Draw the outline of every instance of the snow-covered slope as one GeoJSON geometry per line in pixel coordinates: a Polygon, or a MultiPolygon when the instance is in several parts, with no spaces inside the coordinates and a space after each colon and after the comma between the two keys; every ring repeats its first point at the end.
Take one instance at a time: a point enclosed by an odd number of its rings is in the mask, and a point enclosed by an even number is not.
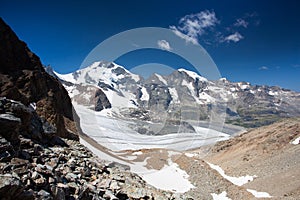
{"type": "Polygon", "coordinates": [[[62,75],[56,73],[56,76],[70,84],[64,84],[75,102],[88,106],[92,108],[97,104],[103,104],[104,95],[112,106],[101,106],[105,109],[109,109],[109,113],[115,116],[138,119],[142,119],[148,121],[164,121],[166,117],[178,120],[182,119],[182,113],[190,113],[184,116],[184,120],[210,120],[212,116],[224,116],[228,122],[249,127],[259,126],[273,122],[282,117],[300,116],[300,94],[295,92],[276,87],[262,86],[258,86],[245,82],[232,83],[224,78],[214,81],[208,80],[196,73],[185,69],[179,69],[166,76],[162,76],[155,73],[146,80],[139,76],[114,63],[101,61],[93,63],[92,65],[69,74],[62,75]],[[95,93],[100,89],[104,94],[95,100],[95,93]]]}
{"type": "Polygon", "coordinates": [[[75,72],[68,74],[64,74],[64,75],[56,73],[57,76],[63,80],[76,84],[93,84],[91,85],[97,84],[100,82],[113,86],[117,88],[119,86],[118,83],[122,81],[121,80],[125,78],[134,80],[136,82],[140,81],[140,76],[131,73],[123,67],[118,65],[114,63],[99,61],[100,62],[96,62],[89,66],[85,68],[78,70],[75,72]]]}

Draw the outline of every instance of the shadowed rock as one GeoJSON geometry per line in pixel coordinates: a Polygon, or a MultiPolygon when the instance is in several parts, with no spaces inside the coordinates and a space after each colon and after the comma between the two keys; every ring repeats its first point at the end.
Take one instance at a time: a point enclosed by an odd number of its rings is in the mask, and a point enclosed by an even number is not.
{"type": "Polygon", "coordinates": [[[32,102],[36,103],[36,113],[55,126],[57,130],[56,135],[66,138],[74,139],[78,140],[78,135],[74,134],[76,131],[76,127],[73,118],[72,104],[67,92],[58,80],[46,73],[38,57],[33,53],[29,49],[25,43],[19,40],[17,36],[5,22],[0,17],[0,96],[19,101],[28,106],[32,102]]]}

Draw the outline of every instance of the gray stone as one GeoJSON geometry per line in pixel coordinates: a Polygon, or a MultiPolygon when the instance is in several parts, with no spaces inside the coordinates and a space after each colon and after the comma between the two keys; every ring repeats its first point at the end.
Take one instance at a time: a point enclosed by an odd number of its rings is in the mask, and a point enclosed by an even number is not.
{"type": "Polygon", "coordinates": [[[80,189],[78,185],[74,182],[71,182],[67,184],[69,188],[70,192],[71,193],[77,195],[79,194],[80,189]]]}
{"type": "Polygon", "coordinates": [[[104,195],[102,196],[106,199],[115,200],[119,200],[118,199],[113,193],[111,190],[106,190],[104,195]]]}
{"type": "Polygon", "coordinates": [[[23,191],[24,187],[19,179],[18,179],[14,177],[10,174],[3,174],[5,175],[0,175],[0,197],[5,197],[8,199],[12,199],[20,195],[23,191]]]}
{"type": "Polygon", "coordinates": [[[40,187],[44,186],[47,182],[45,178],[43,177],[41,177],[35,180],[34,181],[35,184],[39,187],[40,187]]]}
{"type": "Polygon", "coordinates": [[[110,179],[105,179],[101,180],[101,181],[97,186],[100,188],[105,188],[103,189],[109,188],[111,181],[110,179]]]}
{"type": "Polygon", "coordinates": [[[40,190],[38,193],[38,195],[41,199],[46,200],[51,199],[51,196],[49,192],[48,194],[48,192],[44,190],[40,190]]]}
{"type": "Polygon", "coordinates": [[[121,189],[120,188],[120,186],[119,186],[117,181],[116,180],[112,180],[110,185],[109,188],[114,191],[121,189]]]}
{"type": "Polygon", "coordinates": [[[50,184],[55,183],[55,179],[53,177],[49,177],[48,181],[49,183],[50,184]]]}
{"type": "Polygon", "coordinates": [[[74,181],[79,178],[78,177],[76,174],[71,173],[67,173],[66,178],[68,181],[74,181]]]}
{"type": "Polygon", "coordinates": [[[60,187],[52,186],[51,188],[51,192],[53,196],[53,199],[56,200],[65,200],[65,194],[64,189],[60,187]]]}

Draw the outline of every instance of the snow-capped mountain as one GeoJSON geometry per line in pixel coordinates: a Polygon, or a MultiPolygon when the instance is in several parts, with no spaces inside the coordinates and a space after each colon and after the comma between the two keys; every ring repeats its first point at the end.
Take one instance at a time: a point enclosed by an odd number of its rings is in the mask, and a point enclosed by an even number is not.
{"type": "Polygon", "coordinates": [[[87,106],[98,111],[104,110],[112,115],[120,117],[130,118],[149,121],[161,121],[166,119],[177,120],[206,120],[210,118],[213,112],[216,115],[226,114],[226,120],[231,123],[250,127],[264,125],[275,121],[283,117],[300,116],[300,109],[298,106],[300,102],[300,94],[295,92],[277,87],[262,86],[252,85],[246,82],[233,83],[223,78],[216,81],[210,81],[194,72],[183,69],[176,70],[169,75],[165,76],[154,74],[146,80],[139,76],[114,63],[101,61],[93,63],[92,65],[72,73],[63,75],[56,73],[55,74],[59,79],[63,80],[65,86],[74,102],[87,106]]]}

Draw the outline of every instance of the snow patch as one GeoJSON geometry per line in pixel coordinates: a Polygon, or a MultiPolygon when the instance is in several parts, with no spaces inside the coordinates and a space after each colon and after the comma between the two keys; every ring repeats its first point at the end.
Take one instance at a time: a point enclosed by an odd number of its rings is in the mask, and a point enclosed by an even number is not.
{"type": "Polygon", "coordinates": [[[277,90],[276,92],[270,90],[268,93],[268,94],[272,96],[277,95],[278,95],[278,94],[277,90]]]}
{"type": "Polygon", "coordinates": [[[243,84],[245,83],[239,82],[238,85],[242,90],[244,90],[250,87],[249,84],[250,83],[243,84]]]}
{"type": "Polygon", "coordinates": [[[230,90],[232,92],[236,91],[237,89],[233,87],[231,87],[230,90]]]}
{"type": "Polygon", "coordinates": [[[209,81],[207,79],[203,77],[192,71],[187,70],[182,68],[178,69],[179,72],[183,72],[187,74],[187,75],[191,77],[195,80],[197,77],[199,80],[200,81],[205,82],[209,81]]]}
{"type": "Polygon", "coordinates": [[[169,92],[172,98],[172,102],[175,103],[180,103],[177,91],[175,88],[169,88],[169,92]]]}
{"type": "Polygon", "coordinates": [[[238,186],[241,186],[251,181],[253,181],[254,178],[258,176],[249,176],[249,175],[238,177],[232,177],[225,174],[224,170],[220,167],[216,165],[212,164],[208,162],[207,162],[211,168],[215,170],[223,177],[232,183],[238,186]]]}
{"type": "Polygon", "coordinates": [[[193,153],[185,153],[185,157],[186,156],[190,158],[197,156],[199,154],[193,153]]]}
{"type": "Polygon", "coordinates": [[[30,102],[30,107],[32,110],[36,110],[36,104],[37,103],[33,102],[31,104],[30,102]]]}
{"type": "Polygon", "coordinates": [[[182,86],[186,86],[189,90],[191,94],[195,100],[198,104],[203,104],[197,97],[195,93],[194,87],[192,82],[189,83],[185,80],[182,81],[182,86]]]}
{"type": "Polygon", "coordinates": [[[160,81],[165,85],[168,85],[166,80],[160,75],[155,73],[155,75],[159,80],[160,81]]]}
{"type": "Polygon", "coordinates": [[[259,192],[255,190],[249,189],[246,190],[249,192],[257,198],[272,198],[272,197],[269,193],[265,192],[259,192]]]}
{"type": "Polygon", "coordinates": [[[189,175],[183,170],[179,168],[178,164],[171,161],[171,159],[168,159],[168,165],[166,165],[161,169],[153,173],[141,174],[141,176],[146,182],[155,187],[159,189],[171,191],[179,193],[184,193],[195,187],[188,179],[189,175]]]}
{"type": "Polygon", "coordinates": [[[206,101],[207,103],[211,103],[216,101],[215,98],[211,97],[211,96],[204,92],[201,92],[199,96],[199,99],[206,101]]]}
{"type": "Polygon", "coordinates": [[[291,144],[296,145],[300,144],[300,137],[299,137],[294,140],[290,142],[291,144]]]}
{"type": "Polygon", "coordinates": [[[129,92],[125,91],[122,92],[122,95],[120,95],[114,91],[110,90],[105,91],[104,89],[103,91],[111,104],[112,104],[113,109],[117,112],[122,108],[136,108],[136,106],[133,102],[133,101],[136,102],[136,98],[134,94],[129,92]]]}
{"type": "Polygon", "coordinates": [[[219,194],[211,193],[211,194],[213,198],[213,200],[231,200],[231,199],[227,197],[227,193],[228,192],[224,191],[223,192],[219,194]]]}
{"type": "Polygon", "coordinates": [[[141,151],[137,151],[133,153],[131,154],[133,155],[142,155],[144,153],[141,151]]]}
{"type": "Polygon", "coordinates": [[[145,87],[142,87],[141,89],[142,95],[141,100],[144,101],[148,101],[149,99],[149,95],[145,87]]]}
{"type": "Polygon", "coordinates": [[[56,76],[62,80],[64,80],[68,82],[75,83],[76,81],[74,78],[73,73],[65,74],[60,74],[54,71],[53,71],[56,76]]]}
{"type": "Polygon", "coordinates": [[[195,187],[193,186],[188,179],[189,176],[184,170],[180,169],[178,165],[174,163],[169,159],[168,161],[168,165],[166,165],[160,170],[147,169],[145,166],[149,157],[142,162],[135,162],[135,164],[131,164],[118,159],[103,152],[94,147],[86,141],[80,137],[80,143],[82,144],[92,151],[95,155],[104,160],[116,162],[121,163],[119,164],[129,165],[132,172],[137,174],[143,178],[147,183],[159,189],[176,192],[181,193],[186,192],[195,187]]]}

